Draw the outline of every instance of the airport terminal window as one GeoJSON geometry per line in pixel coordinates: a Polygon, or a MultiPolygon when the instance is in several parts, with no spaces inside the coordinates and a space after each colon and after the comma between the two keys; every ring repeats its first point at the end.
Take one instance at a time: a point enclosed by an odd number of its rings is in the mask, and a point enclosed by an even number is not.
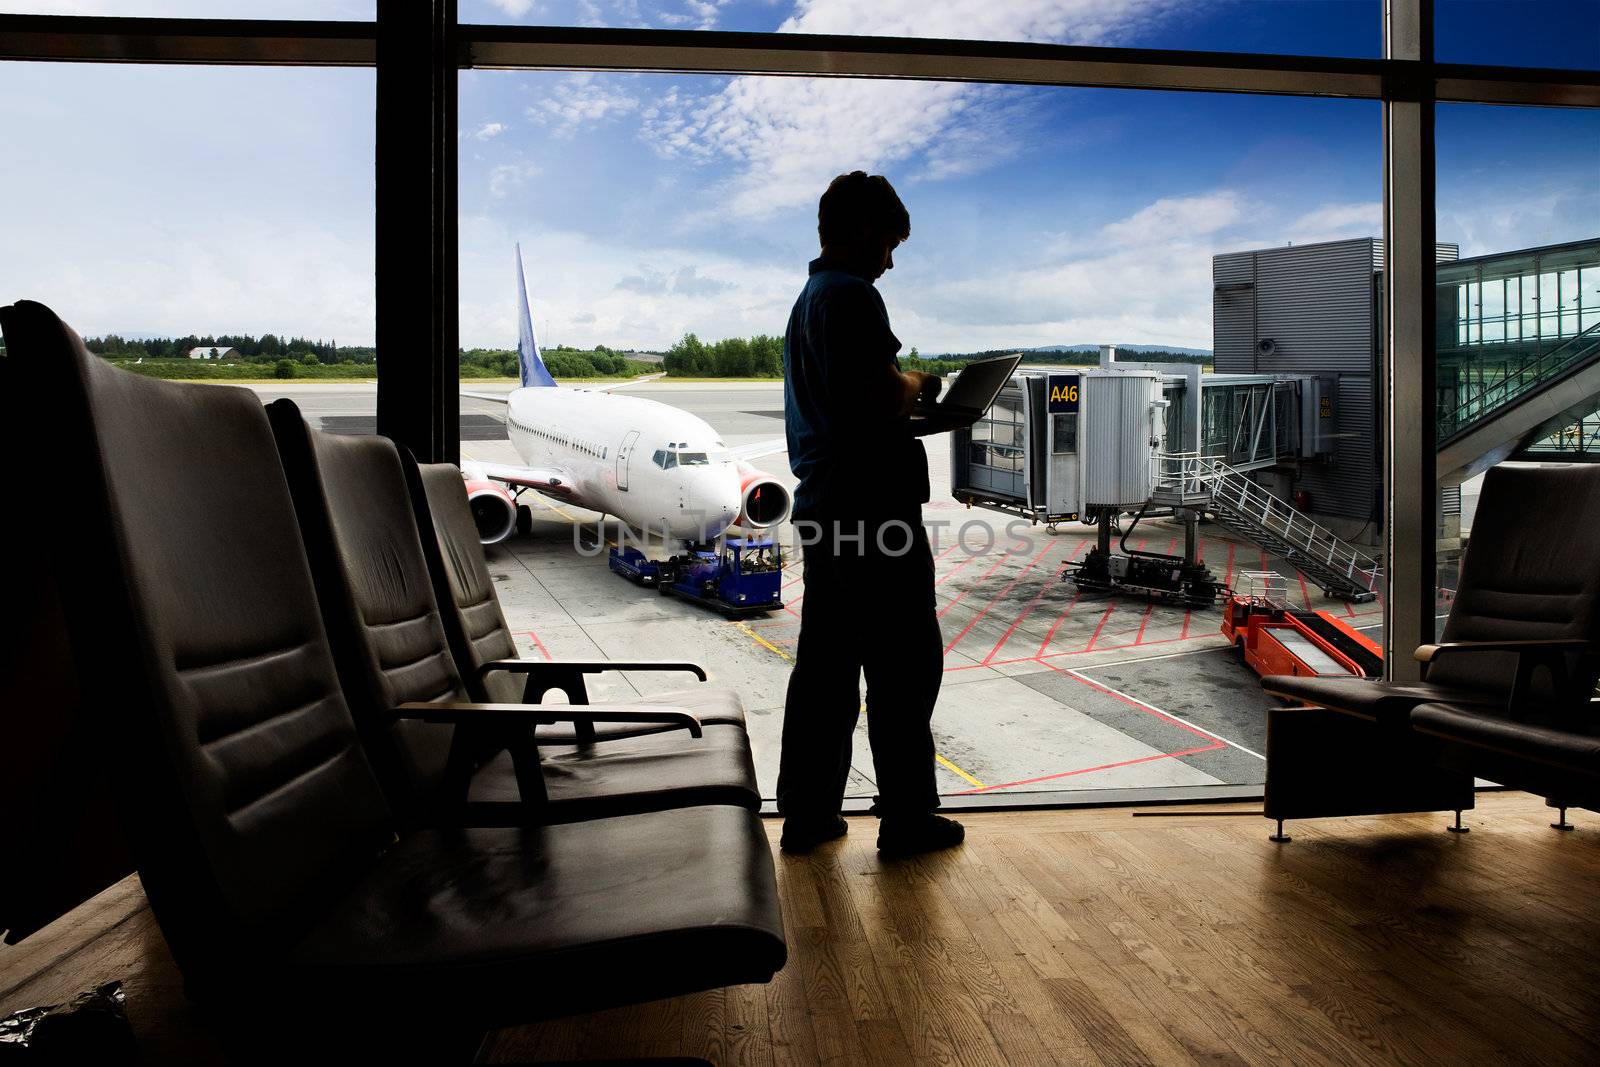
{"type": "MultiPolygon", "coordinates": [[[[461,138],[455,148],[461,182],[459,313],[463,347],[486,346],[480,375],[510,385],[516,322],[505,306],[510,245],[518,239],[530,250],[529,279],[538,334],[558,379],[636,375],[635,356],[688,360],[679,376],[759,378],[763,348],[753,342],[782,333],[781,311],[793,300],[794,269],[813,253],[810,227],[795,222],[812,209],[818,177],[858,164],[900,176],[917,222],[914,241],[883,285],[897,331],[924,353],[974,352],[1021,344],[1049,347],[1091,339],[1215,348],[1220,368],[1223,339],[1190,336],[1182,322],[1204,322],[1214,296],[1207,276],[1213,251],[1246,245],[1300,248],[1380,229],[1376,142],[1378,107],[1372,101],[927,82],[882,82],[604,72],[517,74],[468,69],[460,76],[461,138]],[[1045,158],[1086,110],[1102,118],[1106,135],[1140,145],[1166,143],[1192,163],[1180,171],[1151,171],[1137,150],[1124,153],[1137,167],[1117,165],[1117,149],[1103,154],[1109,165],[1079,171],[1063,184],[1060,159],[1045,158]],[[815,143],[839,145],[841,159],[790,151],[764,134],[787,128],[815,143]],[[907,114],[923,125],[828,123],[862,113],[907,114]],[[636,220],[653,214],[679,223],[666,239],[649,237],[636,220]],[[1199,130],[1214,150],[1218,130],[1237,132],[1227,154],[1192,151],[1199,130]],[[972,253],[981,247],[1002,248],[1019,269],[1008,272],[972,253]],[[1014,224],[993,215],[993,204],[1025,203],[1031,216],[1014,224]],[[766,159],[736,140],[742,130],[779,154],[766,159]],[[1029,185],[1030,168],[1052,164],[1054,181],[1029,185]],[[1026,192],[1050,187],[1057,200],[1027,201],[1026,192]],[[638,326],[656,321],[672,325],[664,338],[638,326]],[[895,129],[895,145],[880,144],[874,129],[895,129]],[[971,268],[954,279],[937,273],[968,262],[971,268]],[[967,340],[949,328],[951,321],[971,324],[967,340]],[[1241,160],[1274,159],[1272,168],[1241,166],[1241,160]],[[1085,212],[1090,203],[1109,205],[1098,218],[1085,212]],[[628,209],[593,212],[595,201],[628,209]]],[[[1026,593],[1022,568],[1037,557],[1029,575],[1059,574],[1056,557],[1026,553],[1003,542],[988,562],[966,566],[959,550],[944,558],[939,595],[957,640],[948,654],[949,669],[1021,674],[1032,664],[1059,668],[1035,672],[1039,689],[1076,725],[1035,737],[1033,747],[1064,759],[1085,753],[1050,749],[1094,734],[1107,753],[1127,745],[1116,781],[1240,782],[1238,750],[1220,740],[1214,749],[1229,757],[1141,751],[1115,723],[1126,707],[1102,708],[1063,670],[1082,650],[1065,647],[1083,606],[1093,621],[1086,646],[1096,653],[1162,636],[1157,622],[1117,631],[1134,613],[1044,587],[1034,602],[1046,619],[1006,618],[1006,582],[1026,593]]],[[[300,305],[281,276],[319,272],[327,263],[370,262],[370,245],[308,242],[298,259],[287,258],[272,200],[263,211],[247,194],[232,196],[236,216],[269,220],[268,232],[229,238],[229,205],[219,205],[220,237],[200,235],[184,268],[225,298],[250,291],[275,309],[300,305]],[[254,286],[225,285],[231,263],[264,263],[268,246],[279,273],[254,286]],[[220,242],[235,253],[231,259],[205,251],[220,242]]],[[[1449,306],[1467,318],[1465,341],[1509,349],[1535,338],[1569,338],[1586,325],[1589,267],[1581,263],[1500,278],[1499,292],[1449,293],[1449,306]],[[1579,293],[1577,307],[1562,306],[1568,276],[1579,293]]],[[[711,418],[739,446],[782,434],[774,399],[757,380],[742,394],[667,382],[681,406],[711,418]]],[[[1551,200],[1482,180],[1446,212],[1445,183],[1470,172],[1445,161],[1452,128],[1440,113],[1440,234],[1493,232],[1473,215],[1489,206],[1551,200]]],[[[941,763],[941,786],[950,792],[986,793],[1092,786],[1108,777],[1093,768],[1016,780],[987,766],[950,768],[941,763]]],[[[993,472],[1023,477],[1026,445],[1013,412],[977,427],[972,443],[993,472]]],[[[1158,43],[1165,32],[1175,45],[1228,47],[1153,10],[1140,26],[1112,25],[1099,43],[1127,46],[1158,43]]],[[[341,194],[337,151],[308,152],[294,199],[310,203],[341,194]]],[[[560,655],[627,655],[626,634],[551,630],[560,655]]],[[[532,538],[493,558],[528,576],[550,571],[559,538],[532,538]]],[[[469,451],[487,453],[504,448],[505,408],[482,408],[469,451]]],[[[783,18],[784,12],[719,4],[718,28],[763,29],[747,20],[783,18]]],[[[1370,45],[1346,50],[1340,37],[1323,37],[1322,52],[1376,54],[1377,3],[1355,20],[1370,45]]],[[[1363,369],[1338,374],[1335,412],[1361,411],[1363,369]]],[[[558,501],[546,507],[527,495],[539,523],[598,519],[558,501]]],[[[1538,157],[1537,144],[1592,144],[1585,128],[1554,132],[1548,127],[1520,158],[1538,157]]],[[[368,311],[359,286],[322,285],[326,303],[368,311]]],[[[1206,437],[1226,438],[1239,412],[1231,404],[1206,413],[1206,437]]],[[[286,83],[323,76],[371,79],[370,71],[271,71],[286,83]]],[[[1549,213],[1553,220],[1594,218],[1580,194],[1549,213]]],[[[232,189],[239,176],[225,162],[200,172],[216,188],[232,189]]],[[[372,218],[370,170],[357,167],[368,201],[344,209],[348,219],[372,218]]],[[[633,443],[620,440],[599,453],[616,457],[614,477],[625,478],[633,443]]],[[[495,20],[504,7],[462,3],[462,22],[495,20]]],[[[71,290],[25,256],[29,290],[41,279],[55,291],[71,290]]],[[[6,84],[0,100],[70,100],[72,93],[14,92],[6,84]]],[[[668,636],[694,653],[707,644],[699,628],[668,636]]],[[[88,74],[72,74],[94,100],[116,99],[88,74]]],[[[339,325],[336,352],[368,333],[339,325]]],[[[1098,661],[1086,670],[1112,688],[1119,680],[1098,661]]],[[[1309,495],[1320,504],[1338,495],[1337,480],[1309,495]]],[[[664,449],[655,467],[639,452],[633,469],[665,467],[670,454],[664,449]]],[[[370,132],[342,141],[370,155],[370,132]]],[[[1165,538],[1148,526],[1139,536],[1159,551],[1165,538]]],[[[182,125],[191,130],[218,128],[199,114],[182,125]]],[[[935,482],[948,466],[932,441],[935,482]]],[[[1540,159],[1543,173],[1566,160],[1561,152],[1540,159]]],[[[1519,248],[1564,243],[1565,237],[1534,238],[1519,248]]],[[[547,21],[563,22],[559,6],[537,8],[547,21]]],[[[112,204],[115,217],[140,217],[141,210],[112,204]]],[[[162,152],[165,157],[193,155],[193,143],[162,152]]],[[[936,483],[932,516],[949,503],[936,483]]],[[[1341,421],[1331,438],[1361,436],[1341,421]]],[[[110,328],[141,331],[144,323],[116,321],[110,328]]],[[[1024,27],[1017,35],[1071,39],[1024,27]]],[[[5,126],[30,135],[11,110],[5,126]]],[[[87,233],[77,247],[105,247],[87,233]]],[[[252,122],[234,122],[220,129],[252,130],[252,122]]],[[[1484,127],[1466,143],[1489,143],[1484,127]]],[[[1312,92],[1326,75],[1306,74],[1312,92]]],[[[805,9],[826,14],[831,5],[819,3],[805,9]]],[[[371,100],[352,111],[371,116],[371,100]]],[[[1223,566],[1212,545],[1206,560],[1223,566]]],[[[592,456],[593,440],[576,446],[592,456]]],[[[781,453],[769,462],[781,473],[781,453]]]]}
{"type": "Polygon", "coordinates": [[[266,399],[293,399],[315,427],[338,433],[373,433],[376,429],[373,151],[375,83],[373,70],[0,61],[0,124],[7,142],[5,252],[0,258],[0,303],[27,296],[48,304],[108,361],[139,373],[176,379],[238,382],[266,399]]]}

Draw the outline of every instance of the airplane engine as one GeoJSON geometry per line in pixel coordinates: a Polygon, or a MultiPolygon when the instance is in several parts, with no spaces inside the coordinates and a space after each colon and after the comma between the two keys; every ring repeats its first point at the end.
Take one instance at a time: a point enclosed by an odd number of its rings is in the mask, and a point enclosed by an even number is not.
{"type": "Polygon", "coordinates": [[[480,480],[467,480],[465,484],[470,510],[482,543],[486,545],[499,543],[509,538],[516,528],[517,506],[511,493],[497,483],[480,480]]]}
{"type": "Polygon", "coordinates": [[[739,469],[741,482],[741,509],[735,524],[749,528],[764,528],[780,524],[789,516],[792,500],[789,490],[769,474],[752,467],[741,464],[739,469]]]}

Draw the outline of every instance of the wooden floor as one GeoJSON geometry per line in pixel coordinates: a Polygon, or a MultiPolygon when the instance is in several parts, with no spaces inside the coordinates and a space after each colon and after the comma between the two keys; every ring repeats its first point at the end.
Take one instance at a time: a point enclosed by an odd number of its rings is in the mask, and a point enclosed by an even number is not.
{"type": "MultiPolygon", "coordinates": [[[[804,858],[777,858],[791,955],[788,967],[768,986],[727,990],[493,1034],[484,1052],[489,1062],[694,1054],[724,1064],[1596,1063],[1600,1055],[1600,815],[1576,811],[1577,833],[1551,831],[1543,802],[1519,794],[1485,794],[1464,835],[1446,834],[1442,815],[1294,823],[1292,844],[1269,844],[1265,820],[1241,814],[1140,816],[1130,809],[968,816],[969,842],[959,850],[915,861],[879,863],[870,820],[853,819],[850,837],[804,858]]],[[[207,1056],[136,882],[128,881],[17,948],[0,949],[0,1013],[59,998],[113,976],[125,980],[130,1013],[153,1061],[207,1056]]]]}

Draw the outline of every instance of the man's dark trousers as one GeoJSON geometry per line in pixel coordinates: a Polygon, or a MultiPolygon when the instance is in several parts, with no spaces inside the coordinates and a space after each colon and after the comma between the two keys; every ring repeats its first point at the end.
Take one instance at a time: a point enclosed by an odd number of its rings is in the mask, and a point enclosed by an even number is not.
{"type": "Polygon", "coordinates": [[[788,818],[828,820],[838,814],[850,771],[853,734],[861,707],[859,679],[866,674],[868,731],[878,786],[878,816],[923,815],[939,807],[930,720],[943,677],[943,644],[937,617],[932,554],[918,510],[894,519],[797,521],[804,546],[804,597],[798,650],[787,693],[777,791],[779,808],[788,818]]]}

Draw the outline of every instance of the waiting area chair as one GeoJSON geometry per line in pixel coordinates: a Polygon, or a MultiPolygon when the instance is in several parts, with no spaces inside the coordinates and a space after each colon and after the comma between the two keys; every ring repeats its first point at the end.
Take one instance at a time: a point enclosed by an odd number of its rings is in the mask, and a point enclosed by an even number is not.
{"type": "MultiPolygon", "coordinates": [[[[533,660],[519,657],[513,634],[506,620],[468,502],[460,470],[452,464],[419,464],[404,450],[401,455],[423,549],[448,640],[473,700],[502,703],[538,703],[551,691],[561,692],[572,705],[588,703],[586,676],[608,672],[688,672],[705,681],[705,671],[691,662],[596,659],[533,660]]],[[[684,708],[706,726],[745,726],[745,709],[736,691],[704,684],[653,692],[647,703],[684,708]]],[[[579,723],[539,726],[536,737],[545,745],[626,736],[672,729],[671,724],[579,723]]]]}
{"type": "Polygon", "coordinates": [[[1509,784],[1536,781],[1558,807],[1569,788],[1600,796],[1581,781],[1509,772],[1509,763],[1486,756],[1493,748],[1522,768],[1530,760],[1554,767],[1571,757],[1589,769],[1570,767],[1574,774],[1600,775],[1600,766],[1582,753],[1597,748],[1593,699],[1600,663],[1600,557],[1588,532],[1600,527],[1600,466],[1501,466],[1489,470],[1441,641],[1415,650],[1424,672],[1421,682],[1399,683],[1353,678],[1270,676],[1261,681],[1266,692],[1300,705],[1269,710],[1266,815],[1279,822],[1296,818],[1441,810],[1461,811],[1471,807],[1474,775],[1509,784]],[[1469,736],[1480,740],[1486,754],[1468,758],[1469,736]],[[1455,751],[1445,759],[1446,739],[1455,751]]]}
{"type": "MultiPolygon", "coordinates": [[[[422,1044],[435,1028],[500,1026],[734,984],[767,982],[786,960],[771,851],[755,813],[736,805],[705,805],[550,825],[412,828],[393,816],[342,690],[336,659],[354,652],[330,646],[289,488],[266,413],[249,390],[158,381],[117,370],[86,351],[79,337],[42,304],[21,302],[0,310],[15,388],[10,417],[29,420],[28,398],[50,396],[59,463],[71,470],[84,510],[52,541],[74,653],[100,761],[113,784],[145,893],[195,1001],[223,1013],[279,1023],[314,1006],[319,1031],[365,1026],[422,1044]]],[[[458,704],[448,670],[419,658],[409,670],[437,678],[436,704],[388,709],[393,724],[547,719],[564,708],[458,704]]],[[[362,564],[362,580],[398,588],[427,579],[405,573],[379,541],[362,564]]],[[[429,615],[420,611],[383,650],[404,658],[429,615]]],[[[609,709],[596,705],[583,713],[602,720],[609,709]]],[[[443,643],[430,631],[417,646],[443,643]]]]}
{"type": "Polygon", "coordinates": [[[481,825],[549,822],[709,803],[728,803],[758,811],[761,799],[743,723],[705,726],[683,709],[656,703],[634,706],[608,705],[605,714],[591,714],[581,705],[481,703],[484,708],[532,709],[574,724],[665,724],[689,729],[549,747],[531,731],[528,714],[514,715],[513,723],[478,726],[449,714],[434,722],[395,722],[394,709],[413,704],[475,702],[465,678],[478,674],[473,663],[458,663],[445,631],[398,448],[385,437],[334,435],[311,429],[292,402],[280,399],[267,407],[306,541],[320,601],[357,724],[365,729],[381,780],[388,784],[391,802],[399,812],[481,825]]]}

